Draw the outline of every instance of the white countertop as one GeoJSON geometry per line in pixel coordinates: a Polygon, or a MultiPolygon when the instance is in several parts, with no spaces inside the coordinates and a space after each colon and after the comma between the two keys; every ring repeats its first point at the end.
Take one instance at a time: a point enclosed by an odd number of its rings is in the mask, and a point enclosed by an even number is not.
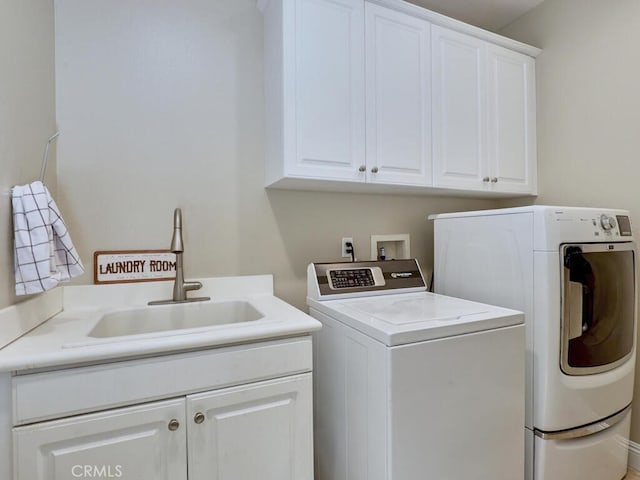
{"type": "Polygon", "coordinates": [[[167,354],[176,352],[306,334],[322,327],[319,322],[273,295],[273,280],[271,275],[210,278],[199,279],[203,284],[203,289],[189,293],[189,297],[210,296],[213,302],[240,300],[248,302],[264,316],[258,320],[241,323],[224,324],[187,330],[177,330],[107,338],[95,338],[88,335],[104,314],[113,311],[134,308],[146,307],[148,301],[171,298],[173,281],[61,287],[0,311],[0,320],[14,326],[26,323],[43,323],[0,349],[0,371],[17,371],[54,368],[158,354],[167,354]]]}

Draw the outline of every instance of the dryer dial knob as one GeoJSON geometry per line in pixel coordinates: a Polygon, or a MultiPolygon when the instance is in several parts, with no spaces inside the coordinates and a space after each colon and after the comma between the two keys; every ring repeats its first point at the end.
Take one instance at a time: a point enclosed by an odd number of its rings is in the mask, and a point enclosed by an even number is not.
{"type": "Polygon", "coordinates": [[[616,222],[615,217],[604,214],[600,216],[600,222],[603,229],[606,231],[610,230],[616,227],[616,222]]]}

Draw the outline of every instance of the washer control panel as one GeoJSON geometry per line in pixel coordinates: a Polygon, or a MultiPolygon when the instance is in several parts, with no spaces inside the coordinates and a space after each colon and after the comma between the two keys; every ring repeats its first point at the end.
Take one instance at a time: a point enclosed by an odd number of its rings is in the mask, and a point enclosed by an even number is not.
{"type": "Polygon", "coordinates": [[[308,270],[308,295],[314,298],[332,298],[348,296],[371,295],[373,291],[377,294],[386,293],[398,293],[402,291],[424,291],[427,287],[416,259],[401,260],[329,263],[318,263],[310,264],[308,270]]]}
{"type": "Polygon", "coordinates": [[[328,275],[329,285],[331,289],[336,290],[347,288],[358,288],[385,285],[385,282],[380,267],[375,267],[348,268],[330,269],[327,271],[328,275]]]}

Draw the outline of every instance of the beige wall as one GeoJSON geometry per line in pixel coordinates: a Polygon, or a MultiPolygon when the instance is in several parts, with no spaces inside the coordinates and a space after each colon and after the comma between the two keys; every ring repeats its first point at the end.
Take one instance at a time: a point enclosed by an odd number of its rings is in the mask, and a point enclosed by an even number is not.
{"type": "MultiPolygon", "coordinates": [[[[16,302],[13,263],[13,241],[10,190],[13,185],[29,183],[39,177],[42,153],[46,141],[55,129],[53,0],[22,0],[16,1],[0,0],[0,309],[16,302]]],[[[50,159],[52,164],[47,170],[47,184],[55,192],[55,146],[50,159]]]]}
{"type": "MultiPolygon", "coordinates": [[[[541,6],[500,32],[544,49],[537,62],[539,195],[537,203],[625,208],[631,210],[637,236],[640,230],[640,197],[638,190],[640,175],[640,92],[639,88],[640,70],[640,3],[636,0],[618,0],[611,2],[596,0],[546,0],[541,6]]],[[[640,380],[637,375],[631,438],[640,443],[640,380]]]]}
{"type": "MultiPolygon", "coordinates": [[[[429,273],[432,267],[432,227],[426,218],[429,213],[491,207],[496,202],[434,197],[365,195],[267,190],[263,187],[264,123],[262,17],[253,0],[152,0],[113,2],[106,0],[56,0],[56,45],[57,117],[62,134],[59,143],[59,194],[75,243],[86,264],[90,266],[94,250],[169,248],[173,208],[182,207],[186,229],[185,269],[187,277],[274,273],[277,295],[301,308],[305,308],[306,266],[309,262],[340,260],[340,241],[342,236],[354,236],[357,256],[368,260],[370,234],[410,233],[412,250],[429,273]]],[[[91,282],[91,267],[81,282],[91,282]]]]}

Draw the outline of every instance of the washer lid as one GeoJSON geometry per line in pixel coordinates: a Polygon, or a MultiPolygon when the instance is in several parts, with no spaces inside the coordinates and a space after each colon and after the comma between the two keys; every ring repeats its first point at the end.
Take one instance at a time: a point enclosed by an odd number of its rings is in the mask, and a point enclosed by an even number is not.
{"type": "Polygon", "coordinates": [[[310,306],[390,346],[398,345],[476,332],[524,323],[524,315],[520,312],[484,304],[426,292],[411,293],[338,300],[319,302],[308,299],[310,306]]]}
{"type": "Polygon", "coordinates": [[[384,322],[397,325],[410,324],[424,322],[449,322],[457,320],[464,316],[487,314],[493,307],[477,303],[472,303],[445,296],[433,294],[410,298],[394,296],[375,299],[370,298],[354,300],[348,304],[349,308],[361,314],[366,314],[384,322]]]}

